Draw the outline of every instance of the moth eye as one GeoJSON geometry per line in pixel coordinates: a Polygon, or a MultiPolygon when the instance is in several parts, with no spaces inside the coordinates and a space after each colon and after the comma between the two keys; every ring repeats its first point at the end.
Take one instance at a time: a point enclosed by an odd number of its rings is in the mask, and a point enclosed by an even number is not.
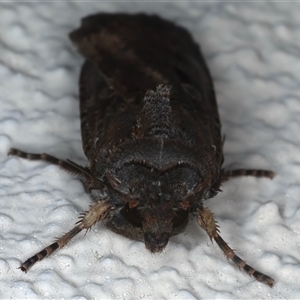
{"type": "Polygon", "coordinates": [[[181,226],[188,222],[188,215],[189,215],[188,211],[186,211],[182,209],[181,209],[177,211],[176,210],[176,214],[173,220],[173,228],[176,228],[181,226]]]}
{"type": "Polygon", "coordinates": [[[142,219],[137,208],[136,207],[130,208],[128,203],[127,202],[120,212],[124,216],[126,220],[134,226],[137,227],[142,227],[142,219]]]}

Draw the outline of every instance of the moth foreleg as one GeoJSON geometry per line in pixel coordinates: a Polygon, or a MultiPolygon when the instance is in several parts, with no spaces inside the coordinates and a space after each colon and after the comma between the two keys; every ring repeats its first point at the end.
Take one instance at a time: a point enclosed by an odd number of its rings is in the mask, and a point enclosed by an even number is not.
{"type": "Polygon", "coordinates": [[[89,178],[93,176],[92,175],[87,168],[82,167],[73,162],[69,160],[65,161],[44,153],[40,154],[27,153],[17,149],[11,148],[8,153],[8,155],[18,156],[19,157],[30,160],[40,160],[45,161],[51,164],[57,165],[69,172],[73,173],[77,175],[84,176],[85,178],[89,178]]]}
{"type": "Polygon", "coordinates": [[[197,218],[198,223],[207,233],[210,239],[214,239],[221,249],[227,258],[233,261],[239,268],[244,270],[248,275],[253,276],[257,280],[266,284],[272,287],[274,283],[274,279],[264,274],[259,272],[246,263],[246,262],[236,255],[234,252],[222,238],[218,232],[218,226],[217,226],[212,213],[208,208],[202,208],[198,210],[199,214],[197,218]]]}
{"type": "Polygon", "coordinates": [[[225,171],[222,175],[222,182],[228,181],[227,180],[231,177],[248,176],[261,177],[266,177],[272,179],[275,175],[275,173],[274,172],[269,170],[255,169],[234,169],[236,170],[231,170],[225,171]]]}
{"type": "Polygon", "coordinates": [[[20,269],[26,273],[37,261],[40,261],[46,257],[52,254],[54,251],[63,247],[76,235],[84,229],[88,230],[97,222],[101,219],[105,218],[109,210],[112,209],[112,206],[104,201],[100,201],[92,205],[91,204],[89,211],[86,212],[76,224],[78,224],[74,228],[65,234],[56,241],[31,257],[21,264],[20,269]]]}
{"type": "Polygon", "coordinates": [[[82,224],[80,224],[76,226],[70,231],[64,235],[55,242],[45,248],[28,259],[23,263],[21,264],[20,269],[26,273],[37,261],[40,261],[46,257],[50,255],[56,250],[61,248],[66,244],[76,235],[83,229],[81,225],[82,224]]]}

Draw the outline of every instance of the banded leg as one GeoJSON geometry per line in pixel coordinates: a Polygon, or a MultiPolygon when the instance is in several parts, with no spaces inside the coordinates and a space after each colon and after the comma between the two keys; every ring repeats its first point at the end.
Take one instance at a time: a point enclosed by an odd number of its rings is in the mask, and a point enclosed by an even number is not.
{"type": "Polygon", "coordinates": [[[274,283],[274,279],[264,274],[257,271],[249,265],[243,260],[234,253],[234,252],[222,238],[218,232],[218,226],[217,226],[212,213],[208,208],[202,208],[198,210],[199,216],[197,217],[197,221],[200,226],[206,231],[211,240],[214,239],[221,249],[227,258],[232,260],[239,268],[244,270],[248,275],[253,276],[257,280],[266,284],[272,287],[274,283]]]}
{"type": "Polygon", "coordinates": [[[83,214],[80,221],[77,222],[75,227],[57,240],[57,241],[53,243],[31,257],[21,264],[20,269],[26,273],[37,261],[40,261],[46,257],[52,254],[54,251],[63,247],[76,235],[84,229],[88,230],[97,222],[101,219],[105,218],[110,210],[114,208],[111,205],[104,201],[100,201],[92,205],[91,204],[89,211],[83,214]]]}
{"type": "Polygon", "coordinates": [[[255,169],[236,169],[234,170],[229,170],[224,172],[222,176],[222,182],[228,181],[227,180],[231,177],[248,176],[261,177],[266,177],[272,179],[275,175],[275,173],[274,172],[269,170],[255,169]]]}
{"type": "Polygon", "coordinates": [[[19,157],[30,160],[40,160],[48,162],[48,163],[60,166],[63,169],[67,171],[76,175],[82,176],[88,180],[93,181],[99,181],[98,179],[93,176],[90,172],[88,168],[83,167],[69,160],[64,161],[50,155],[44,153],[40,154],[27,153],[17,149],[11,148],[8,153],[8,155],[11,155],[19,157]]]}

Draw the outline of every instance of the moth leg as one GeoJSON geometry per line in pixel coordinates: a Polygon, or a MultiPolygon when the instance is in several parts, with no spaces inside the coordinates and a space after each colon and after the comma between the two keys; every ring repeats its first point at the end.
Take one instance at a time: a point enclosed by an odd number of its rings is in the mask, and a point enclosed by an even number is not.
{"type": "Polygon", "coordinates": [[[30,160],[40,160],[48,162],[48,163],[60,166],[63,169],[69,172],[73,173],[77,175],[83,176],[87,179],[89,179],[94,178],[94,177],[87,168],[82,167],[71,161],[70,160],[64,161],[50,155],[44,153],[40,154],[36,154],[24,152],[17,149],[11,148],[8,153],[8,155],[11,155],[19,157],[30,160]]]}
{"type": "Polygon", "coordinates": [[[100,201],[92,205],[91,204],[89,211],[83,214],[80,221],[77,222],[75,227],[71,230],[65,234],[56,241],[31,257],[21,264],[20,269],[26,273],[37,261],[40,261],[46,257],[50,256],[55,250],[60,249],[66,245],[72,238],[84,229],[88,230],[97,222],[101,219],[106,218],[107,214],[113,207],[109,204],[104,201],[100,201]]]}
{"type": "Polygon", "coordinates": [[[200,226],[206,231],[211,240],[214,239],[221,249],[227,258],[233,261],[239,268],[244,270],[248,275],[253,276],[257,280],[266,284],[272,287],[274,283],[274,279],[264,274],[257,271],[249,265],[243,260],[234,253],[234,252],[222,238],[219,234],[218,226],[217,226],[212,213],[208,208],[201,208],[197,217],[197,221],[200,226]]]}
{"type": "Polygon", "coordinates": [[[275,173],[274,172],[269,170],[255,169],[234,169],[236,170],[231,170],[225,171],[222,175],[222,182],[223,182],[227,181],[230,177],[247,176],[262,177],[266,177],[272,179],[275,175],[275,173]]]}

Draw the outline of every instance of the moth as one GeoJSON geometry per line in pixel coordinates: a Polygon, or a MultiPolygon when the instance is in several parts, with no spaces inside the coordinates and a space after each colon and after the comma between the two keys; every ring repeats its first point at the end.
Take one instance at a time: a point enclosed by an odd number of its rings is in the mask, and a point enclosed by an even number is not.
{"type": "Polygon", "coordinates": [[[59,166],[65,170],[79,176],[94,201],[87,212],[83,213],[76,226],[53,243],[21,264],[20,269],[25,272],[36,263],[67,244],[73,237],[83,230],[88,230],[100,220],[112,231],[134,240],[142,241],[150,252],[159,253],[167,246],[170,237],[183,231],[190,220],[195,218],[200,226],[218,245],[226,256],[249,275],[271,287],[275,280],[251,267],[234,252],[222,238],[211,211],[203,205],[206,200],[213,197],[219,192],[222,182],[236,176],[252,176],[273,178],[274,172],[266,170],[247,170],[241,169],[225,171],[222,167],[223,161],[221,126],[212,79],[199,48],[187,30],[155,15],[137,14],[132,15],[120,13],[114,14],[101,13],[83,18],[80,28],[70,33],[70,38],[86,60],[82,68],[80,78],[80,107],[82,140],[84,152],[89,161],[89,167],[83,167],[69,160],[64,161],[46,154],[33,154],[10,148],[9,154],[32,160],[43,160],[59,166]]]}

